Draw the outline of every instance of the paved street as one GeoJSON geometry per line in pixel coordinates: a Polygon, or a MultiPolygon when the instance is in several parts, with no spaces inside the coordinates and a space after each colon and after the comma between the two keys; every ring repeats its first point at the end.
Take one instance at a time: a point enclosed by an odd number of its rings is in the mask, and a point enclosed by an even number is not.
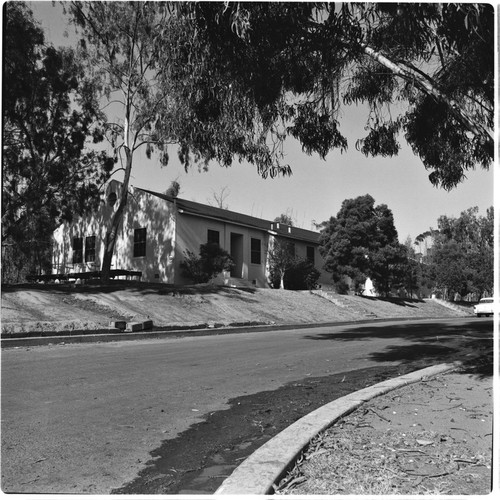
{"type": "Polygon", "coordinates": [[[457,340],[491,337],[492,321],[469,319],[379,323],[321,328],[235,334],[175,339],[6,349],[2,353],[2,488],[4,492],[59,493],[84,493],[105,494],[133,479],[151,457],[149,452],[202,419],[205,414],[226,408],[228,400],[241,395],[276,389],[286,383],[312,376],[319,377],[377,365],[398,364],[422,353],[435,357],[437,362],[449,361],[450,347],[457,340]]]}

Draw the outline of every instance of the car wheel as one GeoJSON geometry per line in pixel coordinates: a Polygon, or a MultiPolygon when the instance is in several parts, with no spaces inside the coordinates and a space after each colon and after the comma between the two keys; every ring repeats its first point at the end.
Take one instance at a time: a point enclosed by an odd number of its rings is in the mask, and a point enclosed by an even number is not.
{"type": "Polygon", "coordinates": [[[482,315],[478,313],[477,316],[477,317],[481,317],[482,315]]]}

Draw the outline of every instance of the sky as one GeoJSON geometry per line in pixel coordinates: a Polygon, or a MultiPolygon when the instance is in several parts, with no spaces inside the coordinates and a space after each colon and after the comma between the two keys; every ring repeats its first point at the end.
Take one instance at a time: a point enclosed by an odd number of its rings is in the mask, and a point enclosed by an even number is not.
{"type": "MultiPolygon", "coordinates": [[[[438,216],[458,217],[462,211],[477,205],[482,216],[494,202],[494,167],[487,171],[481,168],[467,173],[467,179],[456,188],[450,191],[434,187],[428,179],[429,172],[402,138],[400,142],[402,147],[398,156],[390,158],[366,157],[355,148],[355,140],[363,136],[366,113],[362,107],[345,108],[341,120],[341,130],[349,140],[348,152],[333,151],[323,161],[316,155],[310,156],[302,152],[300,144],[292,138],[285,143],[286,162],[292,167],[293,176],[262,180],[253,164],[235,162],[229,169],[212,163],[207,172],[200,172],[195,168],[186,173],[178,160],[175,146],[169,148],[170,164],[163,168],[155,158],[148,160],[144,154],[137,156],[131,180],[133,186],[161,192],[166,190],[175,179],[181,186],[179,197],[201,203],[215,204],[214,193],[218,194],[225,188],[226,197],[224,203],[230,210],[271,220],[283,213],[291,214],[296,226],[314,230],[313,222],[320,223],[336,215],[345,199],[370,194],[377,204],[385,204],[392,210],[400,241],[404,242],[409,235],[413,240],[420,234],[437,225],[438,216]]],[[[53,6],[51,2],[28,2],[45,31],[47,40],[56,46],[70,43],[71,37],[63,37],[67,28],[60,5],[53,6]]]]}

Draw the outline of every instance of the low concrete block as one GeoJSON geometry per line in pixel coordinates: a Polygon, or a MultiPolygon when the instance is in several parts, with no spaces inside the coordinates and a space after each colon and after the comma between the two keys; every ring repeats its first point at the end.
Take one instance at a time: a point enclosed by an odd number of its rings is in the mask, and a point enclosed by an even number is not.
{"type": "Polygon", "coordinates": [[[135,322],[131,323],[127,323],[127,331],[134,332],[143,330],[143,322],[135,322]]]}
{"type": "Polygon", "coordinates": [[[124,330],[127,328],[127,324],[126,321],[112,321],[109,323],[109,327],[111,328],[115,328],[123,331],[124,330]]]}

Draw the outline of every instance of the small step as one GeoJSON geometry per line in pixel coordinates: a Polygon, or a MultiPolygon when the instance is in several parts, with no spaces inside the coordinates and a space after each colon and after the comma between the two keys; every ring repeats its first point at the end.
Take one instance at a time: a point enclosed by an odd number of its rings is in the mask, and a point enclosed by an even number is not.
{"type": "Polygon", "coordinates": [[[248,280],[242,278],[228,277],[229,278],[224,278],[224,285],[227,286],[237,288],[255,288],[256,286],[255,284],[248,280]]]}
{"type": "Polygon", "coordinates": [[[217,285],[221,285],[236,288],[256,288],[256,284],[255,284],[248,280],[241,278],[220,275],[210,280],[210,283],[217,285]]]}

